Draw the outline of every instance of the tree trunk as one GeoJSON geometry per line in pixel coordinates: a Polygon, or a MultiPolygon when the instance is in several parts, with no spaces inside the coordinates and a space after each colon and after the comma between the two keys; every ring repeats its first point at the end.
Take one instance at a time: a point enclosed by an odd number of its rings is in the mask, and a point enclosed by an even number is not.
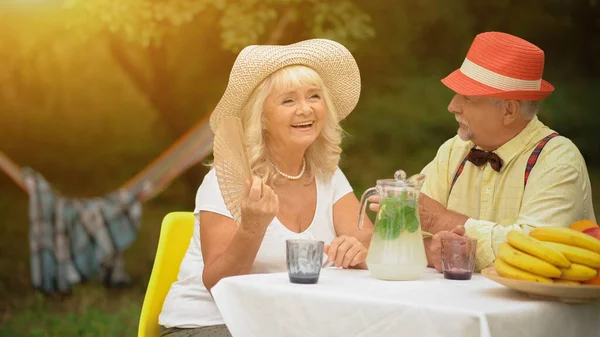
{"type": "MultiPolygon", "coordinates": [[[[174,141],[185,133],[193,124],[185,118],[185,114],[179,112],[173,91],[175,81],[172,76],[173,72],[169,67],[169,61],[166,47],[164,43],[159,46],[153,46],[149,48],[149,57],[154,77],[152,91],[149,98],[161,116],[161,120],[167,127],[174,141]]],[[[195,199],[196,191],[201,182],[202,178],[203,168],[200,164],[196,164],[182,174],[187,191],[186,196],[192,203],[195,199]]]]}
{"type": "MultiPolygon", "coordinates": [[[[145,71],[134,63],[126,51],[126,46],[117,37],[111,34],[110,39],[110,50],[117,63],[121,68],[129,77],[135,86],[148,100],[156,110],[160,116],[160,120],[165,126],[173,142],[180,137],[192,126],[178,110],[173,93],[174,81],[171,70],[169,68],[169,62],[166,48],[164,45],[149,47],[148,52],[148,56],[150,67],[150,76],[145,75],[145,71]]],[[[202,166],[197,164],[192,167],[182,174],[187,191],[186,194],[186,199],[194,198],[196,190],[200,183],[203,171],[202,166]]]]}

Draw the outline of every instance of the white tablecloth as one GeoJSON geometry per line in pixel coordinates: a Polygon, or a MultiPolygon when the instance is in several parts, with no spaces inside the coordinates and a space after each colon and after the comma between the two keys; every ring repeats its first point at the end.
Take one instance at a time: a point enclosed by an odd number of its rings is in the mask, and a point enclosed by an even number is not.
{"type": "Polygon", "coordinates": [[[590,304],[571,305],[558,302],[535,299],[495,283],[476,273],[471,281],[459,281],[445,280],[442,275],[431,269],[418,281],[383,281],[372,278],[368,271],[328,268],[322,270],[318,285],[300,285],[290,283],[287,273],[248,275],[222,279],[213,289],[212,293],[227,325],[234,337],[243,336],[324,336],[328,337],[369,336],[416,336],[541,337],[596,337],[600,336],[600,300],[590,304]]]}

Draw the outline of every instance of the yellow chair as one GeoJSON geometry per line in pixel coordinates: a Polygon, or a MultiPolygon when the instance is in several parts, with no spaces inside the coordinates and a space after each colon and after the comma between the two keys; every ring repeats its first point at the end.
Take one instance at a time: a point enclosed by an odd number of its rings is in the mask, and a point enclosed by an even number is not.
{"type": "Polygon", "coordinates": [[[189,212],[173,212],[166,215],[162,222],[157,251],[149,282],[145,296],[138,326],[138,337],[155,337],[159,336],[159,332],[158,317],[161,311],[164,300],[173,282],[176,281],[179,270],[180,264],[186,252],[193,233],[194,217],[193,213],[189,212]]]}

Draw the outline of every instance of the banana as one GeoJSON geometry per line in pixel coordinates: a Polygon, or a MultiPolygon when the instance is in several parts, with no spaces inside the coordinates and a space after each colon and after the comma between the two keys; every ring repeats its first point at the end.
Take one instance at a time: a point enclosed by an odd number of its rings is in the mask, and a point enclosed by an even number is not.
{"type": "Polygon", "coordinates": [[[522,280],[531,281],[543,283],[553,283],[553,281],[549,278],[533,274],[523,270],[518,269],[503,261],[502,258],[496,258],[494,264],[497,272],[500,276],[508,278],[522,280]]]}
{"type": "Polygon", "coordinates": [[[550,278],[557,278],[561,276],[561,271],[553,265],[543,260],[523,252],[513,247],[508,242],[503,242],[498,248],[498,256],[502,258],[502,260],[511,265],[525,271],[542,276],[550,278]]]}
{"type": "Polygon", "coordinates": [[[517,230],[511,230],[507,235],[508,243],[515,248],[534,256],[560,268],[566,268],[570,266],[571,262],[560,252],[543,244],[542,242],[517,230]]]}
{"type": "Polygon", "coordinates": [[[541,227],[535,228],[528,234],[531,236],[539,240],[543,241],[561,243],[589,250],[600,254],[600,241],[590,235],[567,228],[552,226],[550,227],[541,227]]]}
{"type": "Polygon", "coordinates": [[[570,262],[579,264],[587,266],[593,268],[600,268],[600,254],[593,252],[589,250],[577,247],[559,243],[551,242],[544,242],[544,245],[548,246],[557,250],[561,252],[570,262]]]}
{"type": "Polygon", "coordinates": [[[597,270],[588,267],[580,264],[572,263],[569,268],[561,268],[562,275],[561,273],[560,279],[566,280],[577,281],[587,281],[597,276],[597,270]]]}
{"type": "Polygon", "coordinates": [[[556,284],[576,285],[580,285],[581,283],[582,282],[576,281],[567,280],[557,279],[553,279],[553,282],[556,284]]]}

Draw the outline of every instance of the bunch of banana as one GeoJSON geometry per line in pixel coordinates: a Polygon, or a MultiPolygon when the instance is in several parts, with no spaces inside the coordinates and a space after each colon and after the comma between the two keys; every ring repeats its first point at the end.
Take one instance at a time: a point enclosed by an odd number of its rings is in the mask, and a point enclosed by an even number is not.
{"type": "Polygon", "coordinates": [[[596,277],[598,268],[600,268],[600,240],[592,236],[572,229],[561,227],[540,227],[532,230],[528,235],[539,240],[545,245],[559,251],[571,262],[571,266],[567,268],[561,268],[562,274],[559,279],[574,281],[586,281],[596,277]]]}
{"type": "Polygon", "coordinates": [[[504,277],[546,283],[576,284],[596,277],[597,270],[600,266],[600,240],[586,234],[570,229],[559,227],[541,227],[533,230],[528,235],[516,230],[510,231],[507,236],[507,242],[501,244],[498,248],[498,257],[494,264],[499,275],[504,277]]]}

